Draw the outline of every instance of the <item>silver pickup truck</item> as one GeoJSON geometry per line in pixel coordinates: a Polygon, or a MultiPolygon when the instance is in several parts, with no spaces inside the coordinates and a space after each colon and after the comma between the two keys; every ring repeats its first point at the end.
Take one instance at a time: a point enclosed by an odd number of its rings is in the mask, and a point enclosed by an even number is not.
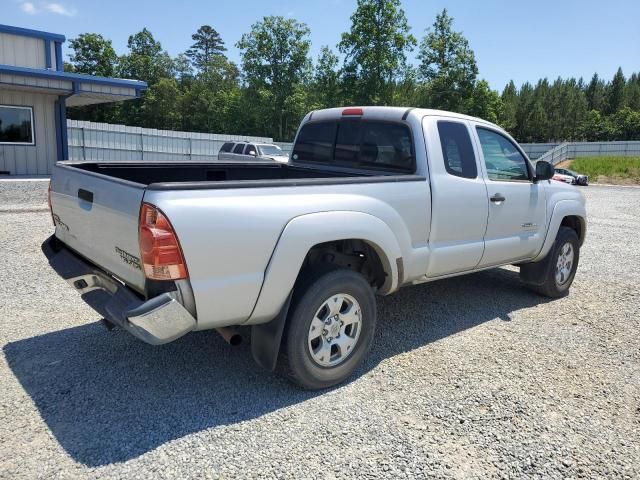
{"type": "Polygon", "coordinates": [[[533,165],[514,140],[498,126],[479,119],[442,111],[388,107],[365,107],[312,111],[301,121],[289,164],[227,164],[58,162],[51,178],[50,201],[55,233],[42,247],[52,267],[104,317],[106,325],[117,325],[149,344],[164,344],[193,331],[216,329],[228,339],[236,339],[233,326],[251,326],[251,349],[256,362],[270,370],[278,365],[300,386],[314,390],[346,380],[371,348],[376,321],[376,295],[389,295],[402,287],[510,264],[519,266],[522,280],[544,296],[559,297],[567,294],[576,272],[580,249],[586,234],[585,201],[575,187],[550,181],[554,168],[544,161],[533,165]]]}

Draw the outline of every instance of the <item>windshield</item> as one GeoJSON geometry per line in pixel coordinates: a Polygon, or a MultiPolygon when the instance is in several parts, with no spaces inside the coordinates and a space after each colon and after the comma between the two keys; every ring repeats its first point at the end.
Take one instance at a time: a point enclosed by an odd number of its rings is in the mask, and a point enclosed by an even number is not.
{"type": "Polygon", "coordinates": [[[259,147],[262,155],[268,155],[281,156],[285,155],[281,149],[280,147],[273,145],[260,145],[259,147]]]}

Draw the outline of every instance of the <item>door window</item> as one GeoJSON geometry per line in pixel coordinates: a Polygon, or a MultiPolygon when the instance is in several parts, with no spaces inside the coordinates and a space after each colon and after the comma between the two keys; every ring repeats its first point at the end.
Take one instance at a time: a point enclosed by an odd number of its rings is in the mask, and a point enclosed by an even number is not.
{"type": "Polygon", "coordinates": [[[464,124],[458,122],[444,121],[438,121],[438,127],[445,168],[448,173],[455,176],[466,178],[477,178],[477,168],[476,161],[468,129],[464,124]]]}
{"type": "Polygon", "coordinates": [[[526,159],[509,139],[495,131],[480,127],[476,127],[483,153],[489,179],[495,181],[530,181],[529,172],[526,159]]]}
{"type": "Polygon", "coordinates": [[[245,155],[256,155],[256,149],[255,145],[248,144],[245,149],[245,155]]]}
{"type": "Polygon", "coordinates": [[[242,154],[245,144],[241,143],[238,143],[233,150],[233,153],[236,154],[242,154]]]}

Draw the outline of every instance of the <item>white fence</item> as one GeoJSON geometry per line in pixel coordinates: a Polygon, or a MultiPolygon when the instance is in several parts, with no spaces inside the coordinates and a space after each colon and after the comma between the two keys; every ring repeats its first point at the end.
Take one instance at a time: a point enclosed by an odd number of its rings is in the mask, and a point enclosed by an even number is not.
{"type": "Polygon", "coordinates": [[[141,160],[160,161],[215,161],[219,150],[223,143],[229,141],[243,141],[271,143],[272,139],[268,137],[258,137],[160,130],[112,124],[67,120],[69,152],[69,160],[111,161],[141,160]]]}
{"type": "Polygon", "coordinates": [[[544,160],[556,165],[564,160],[582,157],[599,156],[636,156],[640,155],[640,141],[616,141],[612,142],[566,142],[558,145],[537,159],[544,160]]]}
{"type": "MultiPolygon", "coordinates": [[[[68,120],[69,159],[74,160],[108,161],[138,160],[163,161],[216,161],[218,152],[223,143],[229,141],[240,141],[272,143],[272,139],[268,137],[259,137],[160,130],[111,124],[68,120]]],[[[567,159],[586,156],[621,156],[640,155],[640,141],[615,142],[530,143],[521,144],[522,148],[532,160],[546,159],[555,165],[567,159]]],[[[293,144],[285,142],[276,142],[287,154],[292,150],[293,144]]]]}

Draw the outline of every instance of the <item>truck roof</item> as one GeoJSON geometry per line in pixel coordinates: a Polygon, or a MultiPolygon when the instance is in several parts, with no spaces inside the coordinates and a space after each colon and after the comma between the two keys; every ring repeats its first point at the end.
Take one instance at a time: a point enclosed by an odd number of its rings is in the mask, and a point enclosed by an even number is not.
{"type": "Polygon", "coordinates": [[[431,115],[443,116],[485,123],[501,130],[502,128],[494,124],[483,119],[454,112],[432,109],[404,107],[376,106],[352,106],[317,110],[311,112],[304,117],[303,123],[312,120],[332,120],[342,118],[345,110],[355,111],[359,110],[363,111],[361,117],[365,118],[383,120],[405,120],[410,117],[420,118],[431,115]]]}

